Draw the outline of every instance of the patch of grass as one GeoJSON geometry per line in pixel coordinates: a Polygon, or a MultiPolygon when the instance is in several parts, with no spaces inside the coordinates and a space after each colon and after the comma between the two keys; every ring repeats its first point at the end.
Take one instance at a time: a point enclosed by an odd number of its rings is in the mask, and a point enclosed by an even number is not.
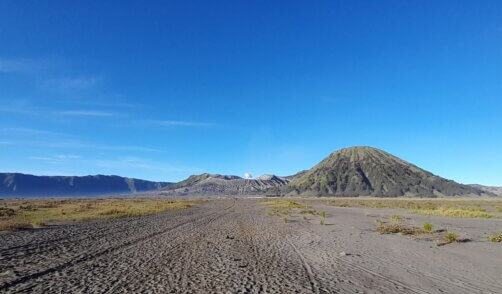
{"type": "Polygon", "coordinates": [[[399,215],[394,214],[392,215],[391,216],[391,220],[395,222],[403,221],[404,219],[404,217],[399,215]]]}
{"type": "Polygon", "coordinates": [[[32,227],[37,228],[39,228],[45,226],[46,224],[45,222],[40,220],[35,220],[37,221],[34,221],[31,223],[32,227]]]}
{"type": "Polygon", "coordinates": [[[52,200],[1,200],[0,203],[3,212],[0,218],[0,230],[10,230],[18,228],[31,227],[43,227],[46,223],[57,222],[84,221],[88,220],[105,219],[146,215],[160,212],[172,209],[184,209],[190,207],[196,203],[193,201],[177,201],[162,199],[142,199],[120,198],[114,198],[112,199],[76,199],[52,200]]]}
{"type": "Polygon", "coordinates": [[[455,242],[457,242],[459,239],[459,235],[453,232],[448,232],[444,234],[443,237],[444,244],[449,244],[455,242]]]}
{"type": "Polygon", "coordinates": [[[426,222],[422,224],[424,225],[422,226],[424,231],[427,232],[432,232],[433,228],[433,225],[430,223],[426,222]]]}
{"type": "Polygon", "coordinates": [[[423,209],[413,210],[412,213],[424,215],[442,216],[460,218],[490,218],[495,217],[495,215],[487,213],[483,210],[479,210],[478,208],[472,207],[438,207],[434,209],[423,209]]]}
{"type": "Polygon", "coordinates": [[[391,198],[387,199],[377,198],[338,198],[333,200],[324,201],[326,204],[339,207],[357,207],[380,208],[397,208],[410,210],[414,213],[421,214],[451,217],[472,218],[490,218],[498,216],[487,212],[487,207],[491,210],[495,207],[498,212],[502,212],[502,199],[481,199],[457,198],[453,199],[447,198],[391,198]]]}
{"type": "Polygon", "coordinates": [[[326,218],[322,217],[320,219],[320,225],[325,225],[325,219],[326,218]]]}
{"type": "Polygon", "coordinates": [[[291,214],[291,210],[287,208],[269,208],[268,213],[268,215],[272,216],[277,215],[275,216],[285,215],[289,215],[291,214]]]}
{"type": "Polygon", "coordinates": [[[491,234],[488,236],[488,240],[492,242],[502,242],[502,233],[493,233],[495,234],[491,234]]]}
{"type": "Polygon", "coordinates": [[[394,234],[399,233],[405,235],[416,235],[422,233],[422,232],[419,228],[406,226],[402,224],[392,223],[393,224],[388,224],[381,222],[379,222],[377,229],[377,231],[381,234],[394,234]]]}
{"type": "Polygon", "coordinates": [[[292,200],[284,200],[280,199],[282,200],[270,200],[259,202],[262,204],[270,207],[279,208],[302,208],[306,209],[310,208],[307,204],[292,200]]]}
{"type": "Polygon", "coordinates": [[[5,207],[0,207],[0,217],[9,217],[14,215],[15,213],[14,209],[5,207]]]}
{"type": "Polygon", "coordinates": [[[10,221],[8,222],[0,222],[0,231],[6,231],[4,230],[10,231],[14,230],[23,229],[32,228],[32,225],[28,223],[20,222],[14,222],[10,221]]]}
{"type": "Polygon", "coordinates": [[[285,217],[282,219],[284,223],[288,223],[289,221],[290,220],[286,217],[285,217]]]}
{"type": "Polygon", "coordinates": [[[317,214],[317,211],[313,209],[304,209],[302,210],[298,213],[303,214],[309,214],[313,215],[317,214]]]}

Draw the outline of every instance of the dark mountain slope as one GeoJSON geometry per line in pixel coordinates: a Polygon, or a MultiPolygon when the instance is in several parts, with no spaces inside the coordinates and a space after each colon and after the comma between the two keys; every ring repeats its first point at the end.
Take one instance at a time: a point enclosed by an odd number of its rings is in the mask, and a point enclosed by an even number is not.
{"type": "Polygon", "coordinates": [[[415,196],[429,197],[440,196],[473,196],[490,195],[475,187],[460,184],[440,177],[417,167],[386,152],[372,147],[352,147],[339,150],[333,153],[304,174],[294,179],[282,189],[282,194],[295,195],[330,196],[371,196],[382,197],[415,196]]]}
{"type": "Polygon", "coordinates": [[[74,196],[122,194],[156,190],[170,185],[172,183],[158,182],[154,182],[124,177],[99,175],[91,176],[38,176],[16,173],[0,173],[0,196],[17,196],[21,197],[28,196],[74,196]]]}

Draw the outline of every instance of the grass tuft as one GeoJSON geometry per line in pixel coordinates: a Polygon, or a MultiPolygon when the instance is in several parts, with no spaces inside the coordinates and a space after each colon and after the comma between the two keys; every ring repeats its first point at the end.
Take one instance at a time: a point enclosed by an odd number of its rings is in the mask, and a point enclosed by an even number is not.
{"type": "Polygon", "coordinates": [[[433,225],[430,223],[427,222],[422,224],[424,225],[422,226],[424,231],[427,232],[432,232],[433,228],[433,225]]]}
{"type": "Polygon", "coordinates": [[[492,242],[502,242],[502,233],[495,233],[493,234],[492,234],[488,236],[488,240],[492,242]]]}
{"type": "Polygon", "coordinates": [[[453,232],[448,232],[443,235],[443,240],[445,244],[449,244],[455,242],[457,242],[459,239],[459,235],[453,232]]]}
{"type": "Polygon", "coordinates": [[[391,220],[395,222],[403,221],[404,219],[404,217],[399,215],[394,214],[392,215],[391,216],[391,220]]]}

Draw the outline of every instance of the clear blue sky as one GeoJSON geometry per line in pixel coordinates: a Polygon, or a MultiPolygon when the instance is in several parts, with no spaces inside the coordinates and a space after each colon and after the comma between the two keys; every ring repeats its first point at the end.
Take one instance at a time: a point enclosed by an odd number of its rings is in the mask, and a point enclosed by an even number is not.
{"type": "Polygon", "coordinates": [[[432,172],[460,182],[502,185],[502,1],[111,1],[5,1],[0,2],[0,171],[59,175],[113,174],[154,180],[177,181],[191,174],[206,172],[243,175],[245,171],[256,175],[267,173],[286,175],[311,167],[334,150],[353,145],[368,145],[383,149],[432,172]]]}

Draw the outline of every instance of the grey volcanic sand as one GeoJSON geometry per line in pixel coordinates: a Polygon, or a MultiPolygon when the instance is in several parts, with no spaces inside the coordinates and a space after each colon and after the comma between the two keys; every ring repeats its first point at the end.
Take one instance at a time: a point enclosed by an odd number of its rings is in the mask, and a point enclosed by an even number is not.
{"type": "Polygon", "coordinates": [[[416,240],[400,235],[381,235],[374,231],[376,216],[387,217],[393,213],[406,214],[402,211],[361,208],[338,208],[316,204],[317,208],[327,211],[326,225],[320,225],[318,218],[310,216],[305,220],[298,216],[286,224],[278,217],[268,216],[264,207],[255,199],[228,199],[208,201],[188,210],[166,212],[153,216],[52,226],[37,230],[0,233],[0,292],[71,293],[114,293],[118,292],[185,293],[334,293],[502,293],[502,245],[483,241],[486,234],[501,230],[502,219],[459,219],[412,216],[406,222],[419,224],[424,221],[431,221],[437,228],[451,229],[474,241],[437,247],[434,241],[416,240]]]}

